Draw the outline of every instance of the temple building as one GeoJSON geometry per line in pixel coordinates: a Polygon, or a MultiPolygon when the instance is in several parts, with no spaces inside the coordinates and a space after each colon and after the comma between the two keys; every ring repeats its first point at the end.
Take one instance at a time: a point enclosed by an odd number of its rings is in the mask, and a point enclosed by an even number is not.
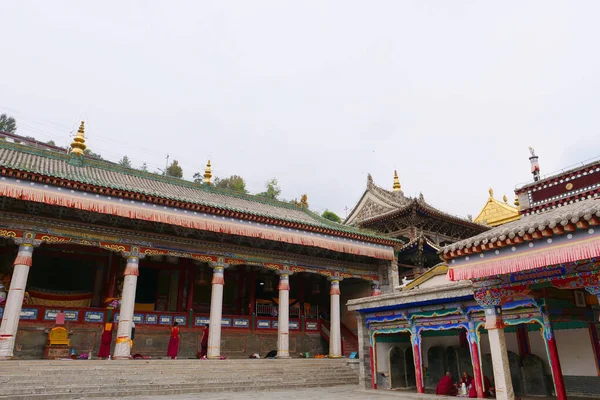
{"type": "Polygon", "coordinates": [[[542,179],[535,155],[532,150],[532,170],[534,181],[517,189],[520,218],[444,247],[440,253],[444,261],[402,289],[382,296],[349,301],[349,310],[357,311],[361,384],[367,388],[408,388],[421,393],[434,388],[448,370],[456,383],[464,371],[471,375],[477,397],[486,397],[486,376],[491,381],[497,399],[513,399],[519,396],[555,396],[561,400],[572,396],[597,397],[600,393],[600,347],[598,339],[598,297],[600,293],[600,161],[591,162],[542,179]]]}
{"type": "Polygon", "coordinates": [[[454,216],[439,210],[426,202],[422,193],[416,198],[405,196],[396,171],[394,171],[393,185],[391,192],[375,184],[370,174],[368,176],[366,189],[358,202],[345,220],[344,224],[371,230],[380,234],[400,240],[404,243],[398,252],[398,264],[400,277],[412,278],[422,273],[440,262],[438,253],[443,246],[475,235],[489,229],[478,221],[474,222],[454,216]]]}
{"type": "Polygon", "coordinates": [[[113,337],[112,358],[127,358],[134,354],[155,357],[166,356],[170,325],[176,321],[181,328],[180,358],[195,358],[200,350],[200,338],[208,325],[208,358],[239,357],[276,350],[280,359],[303,352],[340,357],[356,349],[356,317],[342,307],[349,299],[379,294],[399,285],[395,253],[402,241],[323,219],[303,206],[219,189],[211,185],[212,173],[208,164],[202,184],[128,168],[87,156],[83,121],[68,153],[40,144],[0,140],[0,325],[0,359],[33,359],[48,356],[48,330],[60,327],[58,341],[72,353],[96,355],[105,322],[118,324],[113,337]],[[136,336],[130,340],[134,323],[136,336]]]}
{"type": "Polygon", "coordinates": [[[519,204],[518,197],[515,197],[514,206],[508,204],[508,199],[506,195],[503,196],[503,200],[502,202],[494,198],[494,191],[490,187],[489,192],[489,197],[485,205],[474,220],[474,222],[493,227],[495,227],[506,223],[515,221],[521,218],[519,211],[519,204]]]}

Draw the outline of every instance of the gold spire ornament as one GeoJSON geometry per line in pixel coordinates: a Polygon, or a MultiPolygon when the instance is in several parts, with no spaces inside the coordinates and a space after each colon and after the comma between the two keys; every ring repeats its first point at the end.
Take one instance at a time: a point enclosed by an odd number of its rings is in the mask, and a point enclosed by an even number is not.
{"type": "Polygon", "coordinates": [[[519,204],[519,199],[517,194],[515,194],[514,205],[517,209],[519,209],[520,203],[519,204]]]}
{"type": "Polygon", "coordinates": [[[204,184],[209,185],[211,185],[212,172],[211,171],[211,163],[209,159],[204,174],[204,184]]]}
{"type": "Polygon", "coordinates": [[[401,186],[399,180],[398,175],[396,170],[394,170],[394,176],[393,187],[393,191],[401,191],[401,186]]]}
{"type": "Polygon", "coordinates": [[[508,199],[506,195],[504,195],[503,198],[504,203],[508,204],[508,199]]]}
{"type": "Polygon", "coordinates": [[[84,128],[84,121],[81,121],[80,126],[71,146],[70,154],[80,156],[84,156],[84,150],[88,147],[85,145],[84,128]]]}

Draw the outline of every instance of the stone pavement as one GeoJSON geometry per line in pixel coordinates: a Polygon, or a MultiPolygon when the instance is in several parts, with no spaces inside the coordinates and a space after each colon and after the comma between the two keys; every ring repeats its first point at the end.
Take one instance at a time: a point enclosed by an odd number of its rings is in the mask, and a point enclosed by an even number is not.
{"type": "Polygon", "coordinates": [[[253,399],[276,400],[315,400],[319,399],[336,400],[383,400],[396,398],[400,398],[397,393],[383,391],[375,392],[376,391],[368,392],[360,390],[357,385],[346,385],[342,386],[337,386],[321,388],[311,388],[299,390],[256,391],[246,392],[231,392],[209,393],[203,393],[196,395],[145,396],[135,397],[123,397],[118,399],[123,400],[194,400],[198,399],[207,400],[246,400],[253,399]]]}

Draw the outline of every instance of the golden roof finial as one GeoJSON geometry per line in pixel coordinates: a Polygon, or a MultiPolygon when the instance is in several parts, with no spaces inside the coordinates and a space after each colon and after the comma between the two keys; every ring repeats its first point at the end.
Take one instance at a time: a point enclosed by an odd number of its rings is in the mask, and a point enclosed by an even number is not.
{"type": "Polygon", "coordinates": [[[398,175],[396,170],[394,170],[393,190],[394,191],[399,191],[401,190],[401,186],[399,180],[398,175]]]}
{"type": "Polygon", "coordinates": [[[301,201],[300,203],[301,207],[306,208],[310,207],[309,206],[307,200],[307,195],[305,194],[304,193],[301,197],[301,201]]]}
{"type": "Polygon", "coordinates": [[[503,196],[503,200],[507,205],[508,203],[508,199],[506,195],[503,196]]]}
{"type": "Polygon", "coordinates": [[[209,159],[204,174],[204,184],[211,185],[212,172],[211,171],[211,163],[209,159]]]}
{"type": "Polygon", "coordinates": [[[489,188],[488,193],[489,191],[489,197],[492,198],[493,198],[494,192],[492,188],[489,188]]]}
{"type": "Polygon", "coordinates": [[[77,133],[71,145],[71,149],[70,154],[74,154],[75,155],[80,156],[84,155],[84,151],[86,148],[84,134],[84,121],[81,121],[81,123],[77,133]]]}
{"type": "Polygon", "coordinates": [[[515,194],[514,205],[517,209],[519,209],[520,203],[519,204],[519,199],[517,194],[515,194]]]}

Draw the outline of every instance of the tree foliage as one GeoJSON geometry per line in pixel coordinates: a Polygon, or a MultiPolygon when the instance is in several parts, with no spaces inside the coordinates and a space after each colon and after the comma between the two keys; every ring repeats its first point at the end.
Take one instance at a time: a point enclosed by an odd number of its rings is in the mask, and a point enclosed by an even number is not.
{"type": "Polygon", "coordinates": [[[126,154],[125,156],[123,156],[121,160],[119,160],[118,164],[121,166],[128,168],[132,168],[132,165],[130,160],[126,154]]]}
{"type": "Polygon", "coordinates": [[[266,182],[266,190],[257,195],[262,196],[271,199],[278,199],[278,198],[281,193],[281,189],[276,178],[272,178],[266,182]]]}
{"type": "Polygon", "coordinates": [[[341,223],[342,221],[340,217],[336,214],[333,212],[326,209],[322,214],[321,216],[324,218],[334,222],[341,223]]]}
{"type": "Polygon", "coordinates": [[[173,160],[173,162],[167,167],[166,171],[166,175],[169,176],[179,178],[183,178],[183,171],[179,164],[177,160],[173,160]]]}
{"type": "Polygon", "coordinates": [[[15,133],[17,129],[16,121],[13,117],[7,116],[9,115],[2,113],[4,114],[0,114],[0,131],[13,134],[15,133]]]}
{"type": "Polygon", "coordinates": [[[103,159],[101,155],[98,154],[93,152],[89,149],[85,149],[84,151],[84,155],[87,156],[94,157],[99,159],[103,159]]]}
{"type": "Polygon", "coordinates": [[[227,178],[215,178],[214,182],[214,186],[218,188],[222,188],[242,193],[247,193],[246,184],[243,178],[237,175],[233,175],[227,178]]]}
{"type": "Polygon", "coordinates": [[[199,172],[195,172],[193,176],[193,181],[196,183],[202,183],[204,178],[203,175],[203,173],[199,172]]]}
{"type": "Polygon", "coordinates": [[[147,164],[145,161],[140,168],[141,171],[148,172],[148,169],[147,164]]]}
{"type": "Polygon", "coordinates": [[[53,146],[56,146],[56,144],[53,140],[49,140],[46,144],[53,146]]]}

